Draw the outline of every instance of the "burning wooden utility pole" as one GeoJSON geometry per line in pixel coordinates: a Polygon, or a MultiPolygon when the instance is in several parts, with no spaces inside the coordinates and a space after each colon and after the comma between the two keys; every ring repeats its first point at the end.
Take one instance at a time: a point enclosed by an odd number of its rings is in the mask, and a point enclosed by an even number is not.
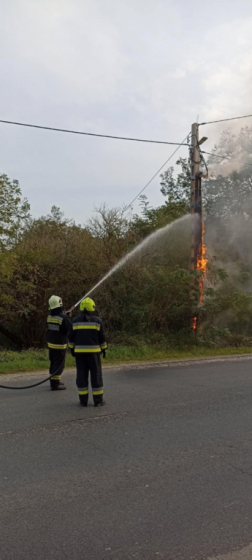
{"type": "Polygon", "coordinates": [[[190,267],[190,272],[195,272],[197,269],[197,264],[202,254],[202,201],[201,186],[200,163],[199,136],[199,128],[197,123],[193,123],[191,130],[191,151],[190,155],[191,159],[191,187],[190,208],[191,214],[198,214],[198,220],[193,220],[193,226],[191,246],[190,267]]]}
{"type": "MultiPolygon", "coordinates": [[[[203,295],[203,276],[206,271],[205,247],[203,238],[204,232],[204,227],[202,217],[202,201],[201,180],[202,174],[200,171],[200,150],[199,145],[205,141],[205,137],[199,142],[199,127],[198,123],[193,123],[191,130],[191,146],[190,150],[191,166],[191,187],[190,208],[191,214],[197,214],[198,219],[193,220],[190,259],[190,271],[193,273],[197,271],[202,271],[201,277],[197,280],[199,291],[199,303],[201,303],[203,295]]],[[[197,326],[197,315],[193,319],[193,329],[195,330],[197,326]]]]}

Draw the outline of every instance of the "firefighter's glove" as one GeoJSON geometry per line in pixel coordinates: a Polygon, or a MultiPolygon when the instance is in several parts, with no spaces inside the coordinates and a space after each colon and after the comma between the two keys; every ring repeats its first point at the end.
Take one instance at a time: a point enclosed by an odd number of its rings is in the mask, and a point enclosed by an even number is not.
{"type": "Polygon", "coordinates": [[[103,358],[106,358],[106,350],[102,350],[103,358]]]}

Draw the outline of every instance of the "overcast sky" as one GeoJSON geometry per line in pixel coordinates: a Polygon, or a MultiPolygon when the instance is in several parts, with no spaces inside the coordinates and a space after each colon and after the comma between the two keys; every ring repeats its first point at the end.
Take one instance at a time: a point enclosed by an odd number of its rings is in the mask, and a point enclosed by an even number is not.
{"type": "MultiPolygon", "coordinates": [[[[4,119],[107,134],[130,136],[180,142],[190,130],[191,124],[199,117],[199,122],[214,118],[222,118],[252,112],[252,0],[72,0],[2,0],[0,46],[1,104],[0,119],[4,119]]],[[[19,180],[24,195],[29,199],[33,216],[48,214],[52,205],[60,206],[66,216],[82,223],[90,216],[96,207],[105,202],[110,206],[120,206],[129,202],[171,154],[173,147],[77,136],[23,128],[0,124],[0,172],[19,180]]],[[[158,177],[145,191],[154,206],[161,202],[158,177]]],[[[208,126],[201,129],[209,138],[206,149],[212,147],[222,129],[208,126]]],[[[187,148],[181,148],[179,154],[187,156],[187,148]]]]}

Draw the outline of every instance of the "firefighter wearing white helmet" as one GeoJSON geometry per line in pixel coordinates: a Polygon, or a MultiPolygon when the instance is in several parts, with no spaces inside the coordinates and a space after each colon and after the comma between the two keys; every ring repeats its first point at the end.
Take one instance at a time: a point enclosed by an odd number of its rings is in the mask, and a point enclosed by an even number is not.
{"type": "Polygon", "coordinates": [[[62,299],[58,296],[52,295],[49,300],[49,308],[50,312],[47,318],[47,342],[49,350],[50,370],[50,375],[55,374],[50,380],[51,390],[62,390],[66,388],[64,384],[61,381],[61,375],[64,369],[66,349],[67,349],[67,335],[71,327],[71,321],[63,312],[63,304],[62,299]]]}
{"type": "Polygon", "coordinates": [[[88,403],[89,391],[88,385],[89,383],[89,373],[90,371],[94,406],[101,406],[104,404],[103,397],[103,383],[101,361],[100,356],[102,352],[105,359],[107,345],[105,339],[102,322],[97,316],[95,312],[95,304],[93,300],[89,298],[85,298],[80,304],[80,313],[73,321],[69,335],[69,347],[76,361],[76,365],[77,375],[76,382],[78,389],[80,404],[86,407],[88,403]]]}

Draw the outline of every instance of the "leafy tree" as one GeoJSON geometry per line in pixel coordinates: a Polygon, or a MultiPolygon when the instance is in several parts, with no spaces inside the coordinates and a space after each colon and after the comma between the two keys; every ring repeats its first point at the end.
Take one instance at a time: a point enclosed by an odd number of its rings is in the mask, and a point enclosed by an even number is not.
{"type": "Polygon", "coordinates": [[[165,203],[156,208],[150,207],[149,201],[145,195],[140,197],[141,203],[141,216],[134,215],[132,221],[132,227],[140,239],[150,234],[153,230],[157,229],[181,217],[189,212],[190,206],[190,168],[188,159],[180,158],[175,164],[181,167],[181,171],[174,178],[174,169],[172,166],[161,175],[161,192],[165,199],[165,203]]]}
{"type": "Polygon", "coordinates": [[[108,209],[105,204],[103,205],[96,210],[96,215],[89,220],[86,226],[87,230],[96,241],[95,246],[96,250],[96,254],[99,253],[98,257],[104,271],[115,264],[129,248],[131,244],[131,239],[129,234],[128,236],[129,225],[124,213],[124,209],[116,208],[108,209]]]}
{"type": "Polygon", "coordinates": [[[14,302],[16,294],[13,294],[13,277],[16,264],[16,258],[13,249],[18,240],[22,235],[24,229],[29,222],[30,218],[29,212],[30,208],[29,204],[26,199],[22,199],[22,195],[18,180],[11,181],[5,174],[1,174],[0,177],[0,332],[11,338],[12,342],[20,344],[19,336],[8,329],[4,324],[7,314],[10,313],[10,309],[14,302]]]}
{"type": "Polygon", "coordinates": [[[23,230],[24,227],[30,219],[30,213],[29,215],[30,205],[26,199],[22,199],[22,195],[18,180],[11,181],[6,175],[2,174],[0,176],[0,250],[10,247],[17,239],[23,230]]]}

